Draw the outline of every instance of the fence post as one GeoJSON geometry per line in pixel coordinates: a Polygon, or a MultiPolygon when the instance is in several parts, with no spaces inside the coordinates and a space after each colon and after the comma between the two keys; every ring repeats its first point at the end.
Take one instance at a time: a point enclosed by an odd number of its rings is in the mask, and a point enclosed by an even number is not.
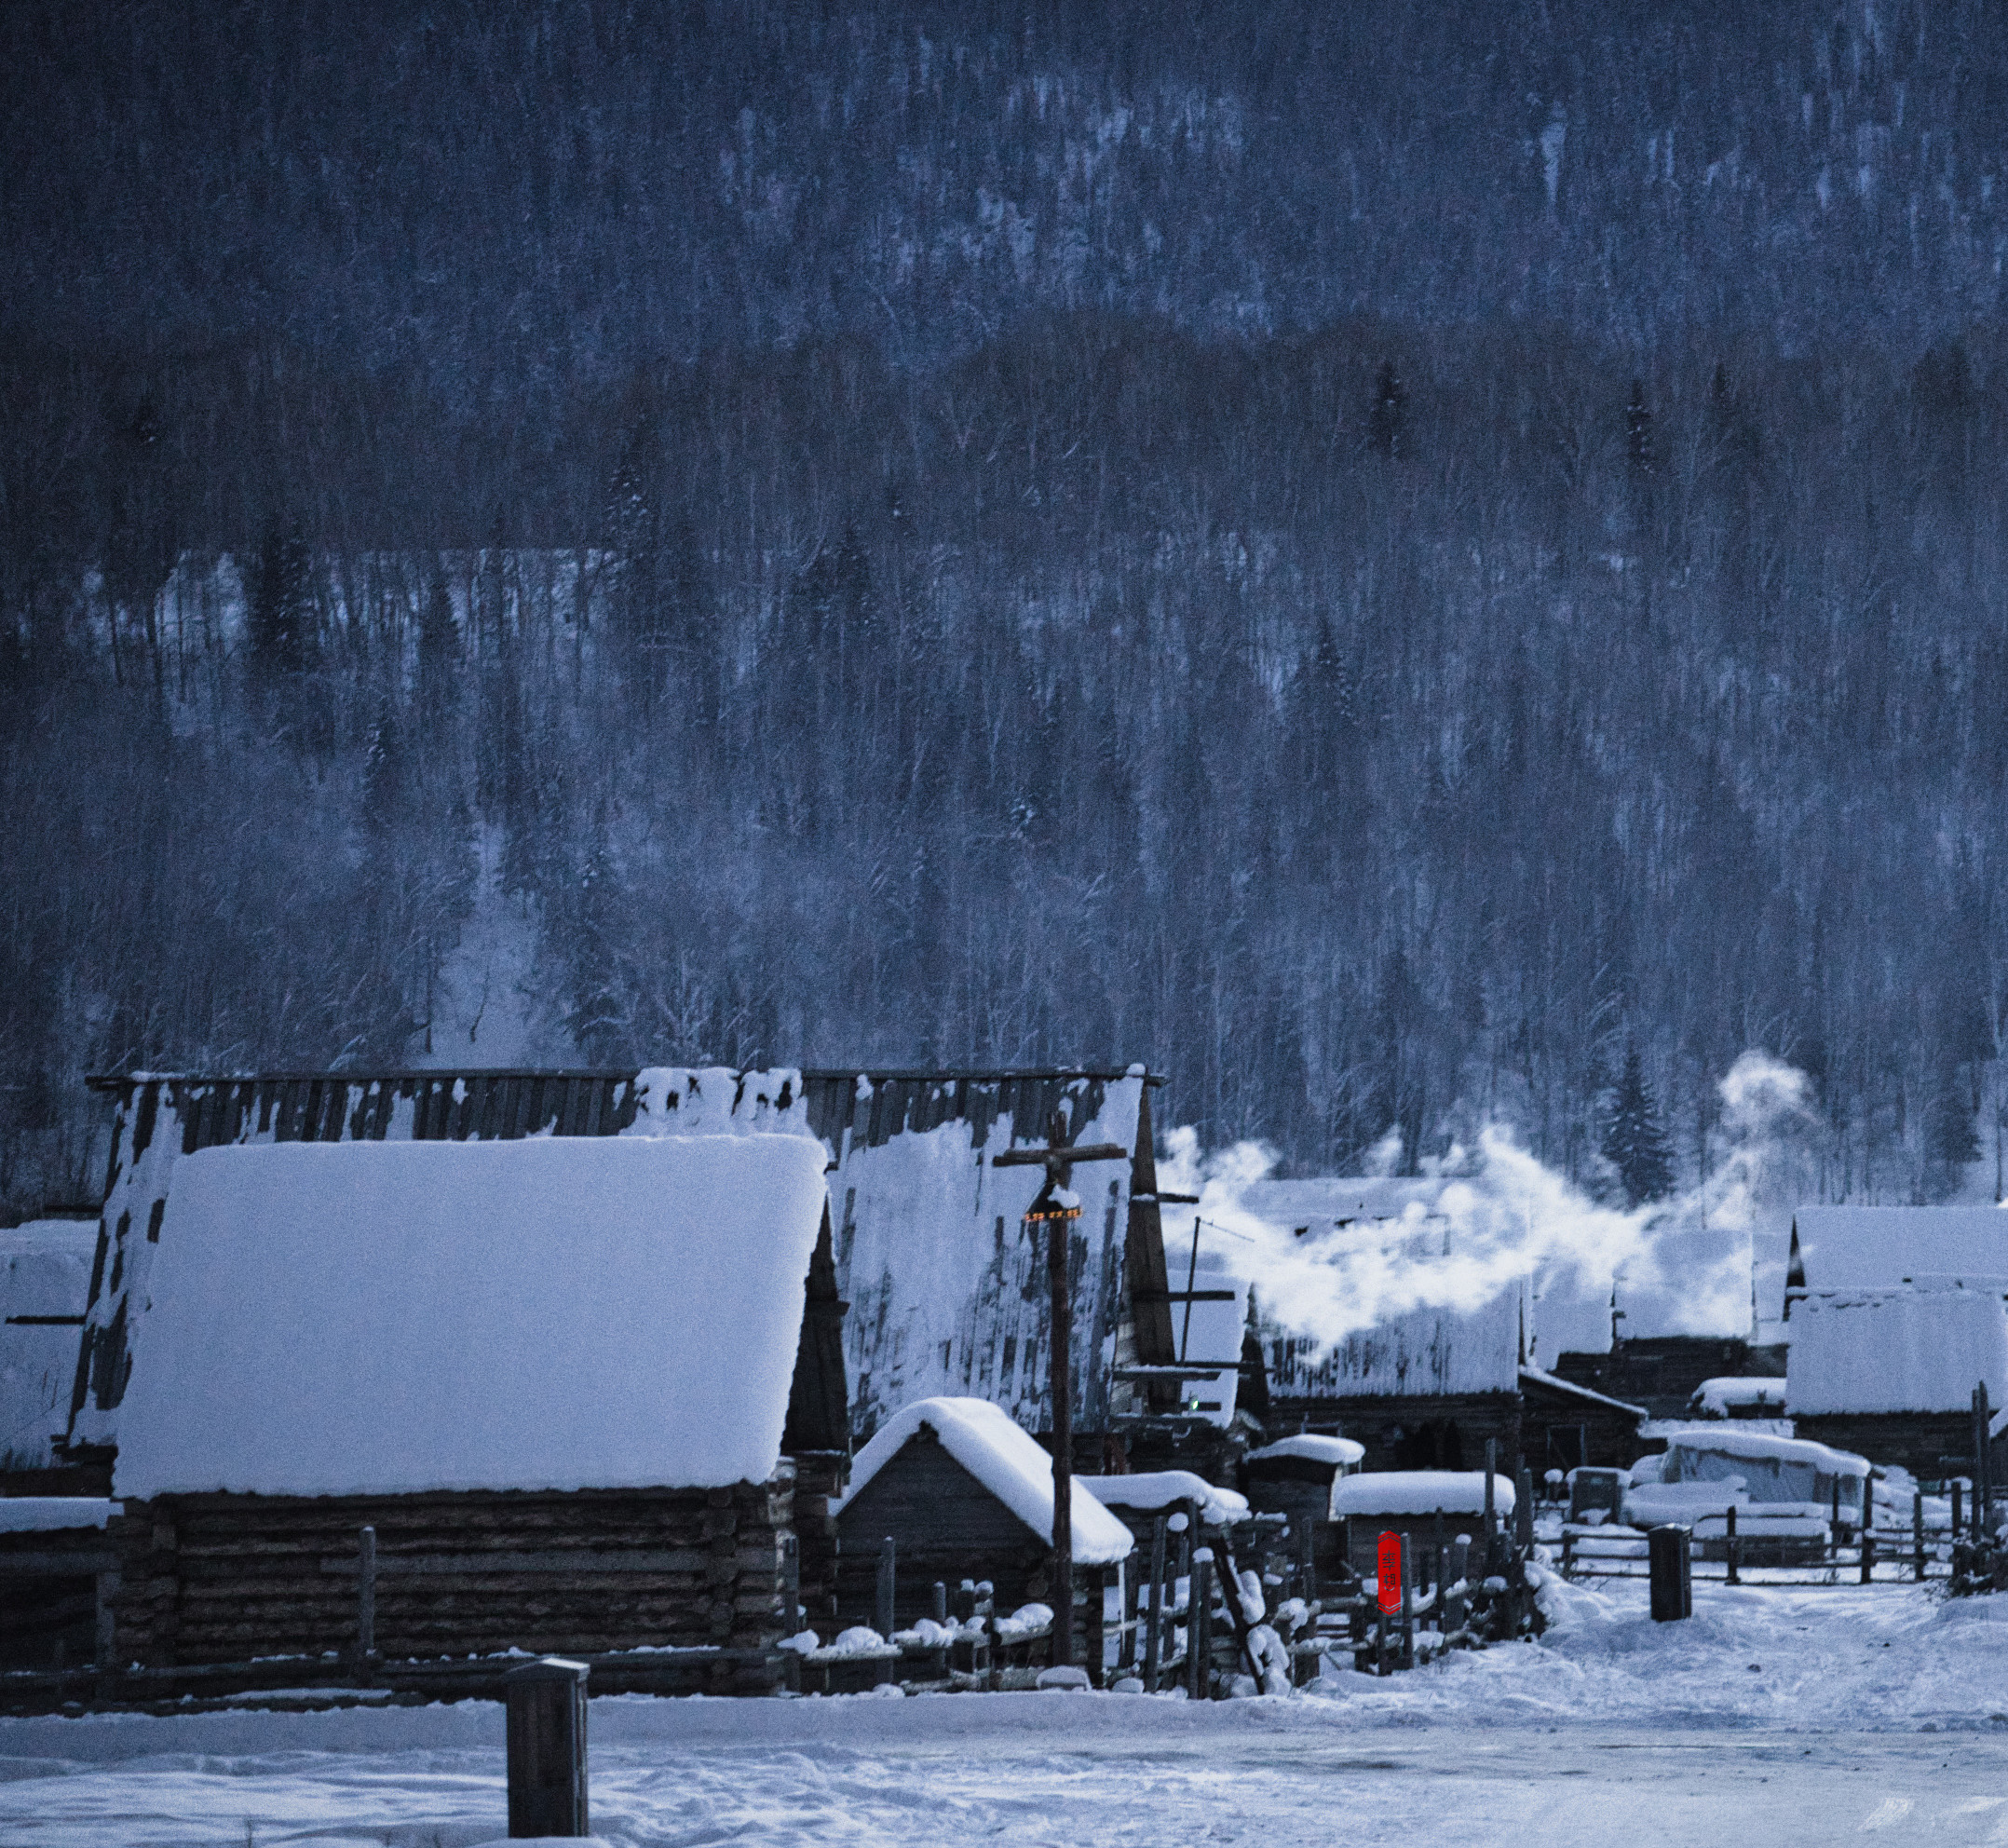
{"type": "Polygon", "coordinates": [[[375,1651],[376,1553],[376,1532],[373,1526],[363,1526],[359,1534],[358,1616],[358,1664],[366,1669],[375,1651]]]}
{"type": "Polygon", "coordinates": [[[1523,1558],[1531,1557],[1534,1537],[1533,1477],[1530,1468],[1523,1465],[1517,1473],[1515,1515],[1515,1542],[1523,1558]]]}
{"type": "Polygon", "coordinates": [[[1158,1692],[1163,1645],[1163,1606],[1165,1601],[1167,1526],[1165,1517],[1160,1515],[1153,1517],[1151,1532],[1149,1596],[1149,1611],[1146,1635],[1144,1678],[1147,1692],[1158,1692]]]}
{"type": "Polygon", "coordinates": [[[1415,1665],[1414,1572],[1410,1534],[1404,1530],[1400,1537],[1400,1556],[1402,1642],[1401,1667],[1411,1670],[1415,1665]]]}
{"type": "Polygon", "coordinates": [[[1860,1583],[1865,1585],[1871,1584],[1873,1578],[1875,1542],[1872,1529],[1865,1523],[1861,1530],[1860,1542],[1860,1583]]]}
{"type": "Polygon", "coordinates": [[[1992,1488],[1988,1451],[1989,1447],[1988,1430],[1991,1415],[1988,1390],[1984,1380],[1974,1388],[1974,1406],[1975,1465],[1974,1489],[1974,1540],[1985,1539],[1991,1525],[1992,1488]]]}
{"type": "Polygon", "coordinates": [[[1923,1494],[1921,1488],[1916,1488],[1913,1499],[1913,1523],[1914,1578],[1919,1583],[1923,1583],[1926,1574],[1923,1509],[1923,1494]]]}
{"type": "Polygon", "coordinates": [[[1961,1531],[1962,1497],[1961,1479],[1955,1478],[1950,1482],[1950,1530],[1952,1539],[1956,1543],[1961,1531]]]}
{"type": "Polygon", "coordinates": [[[895,1598],[896,1551],[893,1537],[888,1536],[883,1539],[877,1571],[875,1593],[875,1625],[883,1638],[889,1642],[896,1628],[895,1598]]]}
{"type": "Polygon", "coordinates": [[[1193,1700],[1204,1699],[1210,1696],[1212,1556],[1208,1548],[1196,1549],[1190,1569],[1188,1599],[1188,1695],[1193,1700]]]}
{"type": "Polygon", "coordinates": [[[1308,1604],[1318,1599],[1318,1590],[1315,1559],[1315,1530],[1313,1519],[1307,1517],[1300,1522],[1298,1532],[1298,1581],[1297,1593],[1308,1604]]]}
{"type": "Polygon", "coordinates": [[[1726,1509],[1726,1583],[1732,1585],[1740,1583],[1740,1541],[1738,1535],[1738,1520],[1736,1505],[1732,1501],[1726,1509]]]}
{"type": "Polygon", "coordinates": [[[1651,1529],[1648,1532],[1650,1616],[1655,1622],[1678,1621],[1691,1616],[1691,1566],[1689,1555],[1690,1529],[1667,1523],[1651,1529]]]}
{"type": "Polygon", "coordinates": [[[558,1658],[545,1658],[509,1670],[506,1678],[509,1834],[512,1837],[579,1837],[589,1834],[586,1719],[588,1665],[558,1658]]]}

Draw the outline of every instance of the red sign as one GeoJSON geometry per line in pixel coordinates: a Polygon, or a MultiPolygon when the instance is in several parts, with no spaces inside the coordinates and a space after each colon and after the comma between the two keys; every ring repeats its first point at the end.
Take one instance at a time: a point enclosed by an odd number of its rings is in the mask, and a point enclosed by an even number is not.
{"type": "Polygon", "coordinates": [[[1401,1607],[1402,1544],[1399,1533],[1384,1530],[1378,1538],[1377,1556],[1377,1604],[1382,1612],[1396,1612],[1401,1607]]]}

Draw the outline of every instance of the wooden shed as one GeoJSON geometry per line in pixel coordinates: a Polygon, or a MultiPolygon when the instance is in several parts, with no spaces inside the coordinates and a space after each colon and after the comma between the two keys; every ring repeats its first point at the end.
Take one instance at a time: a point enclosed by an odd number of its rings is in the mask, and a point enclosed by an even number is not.
{"type": "Polygon", "coordinates": [[[214,1147],[181,1159],[166,1203],[119,1420],[115,1660],[161,1667],[363,1650],[384,1658],[694,1647],[719,1651],[703,1684],[722,1691],[773,1683],[772,1648],[792,1625],[783,1593],[794,1482],[781,1447],[802,1344],[806,1286],[825,1199],[821,1146],[785,1130],[770,1134],[214,1147]]]}
{"type": "MultiPolygon", "coordinates": [[[[835,1623],[873,1624],[877,1606],[877,1578],[884,1542],[892,1541],[895,1565],[894,1619],[902,1629],[932,1613],[932,1586],[939,1581],[953,1590],[966,1580],[991,1582],[1000,1613],[1028,1603],[1050,1603],[1053,1494],[1051,1455],[1000,1409],[983,1399],[936,1397],[910,1405],[889,1419],[856,1458],[850,1488],[834,1510],[838,1548],[835,1623]]],[[[1070,1499],[1078,1612],[1099,1613],[1104,1587],[1117,1584],[1133,1545],[1131,1531],[1076,1478],[1070,1499]]]]}
{"type": "MultiPolygon", "coordinates": [[[[1482,1551],[1484,1541],[1485,1472],[1432,1471],[1367,1472],[1341,1476],[1334,1482],[1329,1505],[1330,1518],[1344,1528],[1348,1558],[1353,1570],[1364,1579],[1377,1576],[1376,1547],[1382,1531],[1409,1531],[1418,1582],[1434,1583],[1437,1564],[1431,1555],[1439,1538],[1452,1545],[1459,1536],[1468,1536],[1482,1551]]],[[[1495,1474],[1492,1485],[1495,1520],[1504,1523],[1514,1514],[1516,1497],[1513,1480],[1503,1474],[1495,1474]]]]}

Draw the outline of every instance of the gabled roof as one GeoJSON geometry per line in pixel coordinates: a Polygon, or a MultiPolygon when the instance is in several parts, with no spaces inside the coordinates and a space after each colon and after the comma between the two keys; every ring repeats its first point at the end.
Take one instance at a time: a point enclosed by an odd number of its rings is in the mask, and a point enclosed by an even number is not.
{"type": "Polygon", "coordinates": [[[432,1490],[721,1487],[768,1478],[777,1464],[803,1318],[804,1281],[824,1208],[823,1148],[810,1136],[780,1134],[461,1142],[295,1143],[204,1149],[179,1162],[136,1338],[114,1480],[121,1497],[223,1490],[285,1495],[391,1494],[432,1490]]]}
{"type": "MultiPolygon", "coordinates": [[[[932,1432],[951,1456],[1044,1542],[1051,1543],[1054,1505],[1051,1455],[995,1405],[981,1399],[937,1397],[908,1405],[887,1420],[856,1456],[848,1492],[832,1505],[832,1515],[840,1515],[922,1428],[932,1432]]],[[[1093,1496],[1079,1476],[1071,1480],[1070,1512],[1075,1559],[1088,1565],[1111,1564],[1128,1556],[1135,1543],[1130,1529],[1093,1496]]]]}

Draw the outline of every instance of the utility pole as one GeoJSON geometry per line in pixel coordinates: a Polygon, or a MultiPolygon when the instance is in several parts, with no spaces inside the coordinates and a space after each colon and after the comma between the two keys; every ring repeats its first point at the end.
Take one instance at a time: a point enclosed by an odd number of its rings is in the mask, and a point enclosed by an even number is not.
{"type": "Polygon", "coordinates": [[[1081,1212],[1080,1202],[1068,1187],[1074,1164],[1131,1159],[1131,1151],[1118,1145],[1065,1146],[1065,1121],[1056,1110],[1048,1123],[1048,1148],[1008,1149],[992,1158],[993,1168],[1034,1164],[1045,1168],[1045,1179],[1023,1220],[1026,1226],[1042,1225],[1046,1234],[1051,1310],[1051,1392],[1052,1424],[1053,1666],[1073,1666],[1073,1551],[1071,1527],[1072,1464],[1070,1228],[1081,1212]]]}

